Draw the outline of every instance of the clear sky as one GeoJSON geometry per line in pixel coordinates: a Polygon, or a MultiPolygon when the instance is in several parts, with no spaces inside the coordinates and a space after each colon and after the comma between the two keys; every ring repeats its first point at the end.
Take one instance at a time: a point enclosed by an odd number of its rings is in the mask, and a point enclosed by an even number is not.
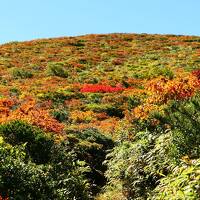
{"type": "Polygon", "coordinates": [[[73,36],[94,33],[148,33],[173,34],[200,35],[200,0],[0,0],[0,43],[15,41],[32,40],[30,39],[67,36],[73,36]]]}

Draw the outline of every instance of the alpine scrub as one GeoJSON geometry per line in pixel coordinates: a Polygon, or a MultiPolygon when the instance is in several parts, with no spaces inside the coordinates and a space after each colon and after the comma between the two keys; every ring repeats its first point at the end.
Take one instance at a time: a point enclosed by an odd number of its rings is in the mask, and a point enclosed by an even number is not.
{"type": "Polygon", "coordinates": [[[0,46],[0,199],[28,199],[88,200],[92,199],[107,200],[185,199],[190,200],[200,199],[199,184],[200,132],[200,58],[200,38],[196,36],[172,35],[124,34],[93,34],[75,37],[64,37],[52,39],[43,39],[24,42],[11,42],[0,46]]]}

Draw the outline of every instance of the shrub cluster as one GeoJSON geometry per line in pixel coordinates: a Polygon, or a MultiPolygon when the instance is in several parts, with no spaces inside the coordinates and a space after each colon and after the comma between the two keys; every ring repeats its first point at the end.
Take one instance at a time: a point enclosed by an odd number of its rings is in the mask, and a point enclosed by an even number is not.
{"type": "Polygon", "coordinates": [[[121,86],[119,86],[113,87],[108,85],[92,84],[85,84],[80,91],[84,93],[84,92],[93,93],[105,93],[120,92],[124,90],[125,89],[121,86]]]}
{"type": "Polygon", "coordinates": [[[30,71],[28,71],[24,69],[18,68],[16,68],[12,70],[12,75],[14,79],[24,79],[33,77],[33,73],[30,71]]]}
{"type": "Polygon", "coordinates": [[[152,114],[152,118],[140,125],[145,128],[141,131],[135,130],[134,138],[130,141],[120,141],[110,154],[108,154],[106,164],[108,168],[106,175],[108,182],[103,194],[97,199],[112,199],[113,195],[117,193],[119,196],[123,196],[124,199],[132,199],[136,200],[147,199],[154,199],[158,200],[165,199],[200,199],[199,188],[199,155],[200,139],[199,134],[200,128],[199,124],[200,116],[200,99],[198,95],[185,101],[174,101],[169,105],[164,114],[154,113],[152,114]],[[152,124],[152,120],[157,120],[158,122],[156,126],[152,124]]]}
{"type": "Polygon", "coordinates": [[[55,140],[52,136],[29,124],[21,121],[14,121],[0,126],[0,194],[3,198],[8,196],[11,199],[66,199],[70,200],[75,199],[84,200],[91,199],[93,194],[99,191],[99,187],[106,183],[103,173],[106,168],[102,164],[103,161],[106,155],[106,150],[112,147],[113,143],[111,139],[109,139],[102,135],[96,130],[86,130],[81,133],[77,132],[73,132],[69,134],[68,139],[57,142],[55,140]]]}
{"type": "Polygon", "coordinates": [[[48,75],[57,76],[64,78],[67,78],[68,77],[68,73],[66,69],[64,67],[64,63],[60,62],[52,62],[48,63],[47,69],[47,73],[48,75]]]}

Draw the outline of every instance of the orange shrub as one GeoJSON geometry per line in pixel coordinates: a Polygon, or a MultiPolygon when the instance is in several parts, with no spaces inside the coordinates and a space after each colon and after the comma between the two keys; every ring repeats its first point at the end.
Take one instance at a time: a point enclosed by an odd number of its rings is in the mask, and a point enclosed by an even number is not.
{"type": "Polygon", "coordinates": [[[82,111],[76,110],[74,112],[73,110],[70,114],[70,119],[71,119],[73,123],[81,123],[85,122],[87,123],[93,121],[91,120],[95,120],[96,116],[95,118],[95,113],[92,111],[84,111],[86,112],[82,111]]]}
{"type": "Polygon", "coordinates": [[[13,102],[5,103],[6,118],[4,114],[0,116],[0,123],[3,123],[14,120],[24,120],[32,124],[40,127],[47,131],[58,133],[60,133],[63,131],[64,127],[64,125],[60,123],[55,119],[50,116],[48,111],[38,107],[35,100],[29,97],[29,99],[27,96],[27,100],[21,103],[21,104],[18,108],[14,110],[10,110],[10,107],[6,107],[6,106],[10,105],[11,107],[12,103],[13,102]]]}

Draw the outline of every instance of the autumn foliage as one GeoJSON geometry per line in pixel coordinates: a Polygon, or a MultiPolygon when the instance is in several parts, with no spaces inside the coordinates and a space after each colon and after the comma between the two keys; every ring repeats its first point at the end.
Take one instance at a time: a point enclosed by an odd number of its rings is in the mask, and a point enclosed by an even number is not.
{"type": "MultiPolygon", "coordinates": [[[[175,100],[180,101],[193,97],[199,90],[199,82],[200,76],[199,67],[199,60],[198,37],[157,35],[129,34],[111,34],[107,35],[89,35],[85,36],[39,40],[30,41],[22,43],[15,42],[1,45],[0,50],[0,66],[3,66],[0,71],[1,76],[0,85],[1,98],[0,101],[0,122],[3,123],[15,119],[23,119],[48,131],[58,133],[62,133],[67,124],[59,122],[52,114],[55,110],[59,116],[59,109],[68,114],[70,120],[78,126],[90,123],[97,124],[98,120],[108,120],[109,117],[120,116],[114,112],[121,112],[121,116],[131,121],[135,118],[146,119],[152,111],[157,110],[161,111],[167,105],[170,100],[175,100]],[[42,108],[41,103],[52,102],[47,106],[42,108]],[[105,114],[106,112],[106,117],[97,117],[105,114]]],[[[118,122],[122,119],[117,118],[118,122]]]]}
{"type": "Polygon", "coordinates": [[[18,104],[11,100],[6,100],[4,99],[0,100],[0,104],[4,106],[1,110],[0,124],[1,123],[3,123],[14,120],[23,120],[44,129],[44,130],[57,133],[62,133],[64,126],[56,120],[51,117],[48,112],[48,111],[39,106],[39,104],[36,104],[35,100],[27,97],[25,101],[21,102],[18,102],[18,104]],[[12,110],[12,108],[15,104],[16,108],[12,110]]]}
{"type": "Polygon", "coordinates": [[[80,91],[84,93],[86,92],[91,93],[107,93],[120,92],[124,90],[124,89],[121,85],[114,87],[108,85],[92,84],[87,84],[83,85],[83,86],[80,91]]]}
{"type": "MultiPolygon", "coordinates": [[[[57,163],[57,152],[52,159],[57,165],[54,175],[63,170],[64,174],[58,175],[70,180],[70,176],[66,178],[66,170],[68,154],[68,150],[78,151],[75,160],[82,161],[77,164],[81,169],[86,166],[86,173],[90,180],[89,184],[98,193],[108,179],[103,176],[110,176],[111,181],[116,174],[120,180],[113,183],[122,184],[118,188],[123,191],[119,193],[119,198],[125,195],[128,199],[137,194],[142,195],[152,191],[143,191],[158,184],[160,176],[165,176],[171,168],[165,165],[160,171],[159,166],[163,161],[162,153],[166,148],[168,152],[175,147],[167,147],[161,141],[168,141],[172,130],[173,124],[166,119],[170,113],[177,109],[179,105],[182,113],[174,116],[175,122],[183,114],[189,112],[187,122],[192,121],[191,128],[195,126],[199,127],[195,120],[199,119],[196,111],[200,106],[195,99],[199,95],[200,85],[200,38],[196,36],[156,35],[140,34],[92,34],[83,36],[36,40],[24,42],[11,42],[0,46],[0,127],[17,120],[27,123],[48,136],[56,136],[55,144],[57,145],[54,151],[58,151],[63,148],[58,160],[62,159],[57,163]],[[104,136],[117,141],[116,154],[107,162],[110,173],[105,173],[106,167],[101,165],[106,156],[105,149],[99,141],[106,141],[104,136]],[[98,177],[105,179],[100,184],[98,177]],[[101,169],[95,167],[98,162],[101,169]],[[188,101],[187,108],[183,107],[188,101]],[[103,137],[99,132],[104,133],[103,137]],[[99,156],[95,154],[101,152],[99,156]],[[122,170],[127,165],[127,169],[122,170]],[[91,172],[87,171],[90,167],[91,172]],[[94,155],[90,156],[92,151],[94,155]],[[115,174],[117,170],[121,171],[115,174]]],[[[171,139],[170,144],[174,142],[180,143],[186,139],[184,130],[183,133],[174,132],[175,140],[171,139]]],[[[59,188],[54,194],[64,194],[66,188],[59,188]]],[[[46,177],[45,169],[52,170],[48,164],[43,171],[37,170],[46,177]]],[[[33,140],[43,145],[42,137],[37,137],[33,140]]],[[[59,186],[65,183],[58,180],[59,184],[51,183],[50,187],[59,186]]],[[[118,198],[118,192],[108,199],[118,198]]],[[[74,173],[74,177],[80,178],[78,174],[74,173]]],[[[185,121],[183,119],[180,124],[184,125],[185,121]]],[[[4,139],[0,137],[0,145],[4,139]]],[[[12,148],[9,144],[5,148],[12,148]]],[[[147,199],[146,195],[140,199],[147,199]]],[[[91,198],[91,192],[87,191],[89,195],[91,198]]],[[[40,167],[30,164],[35,168],[40,167]]]]}

